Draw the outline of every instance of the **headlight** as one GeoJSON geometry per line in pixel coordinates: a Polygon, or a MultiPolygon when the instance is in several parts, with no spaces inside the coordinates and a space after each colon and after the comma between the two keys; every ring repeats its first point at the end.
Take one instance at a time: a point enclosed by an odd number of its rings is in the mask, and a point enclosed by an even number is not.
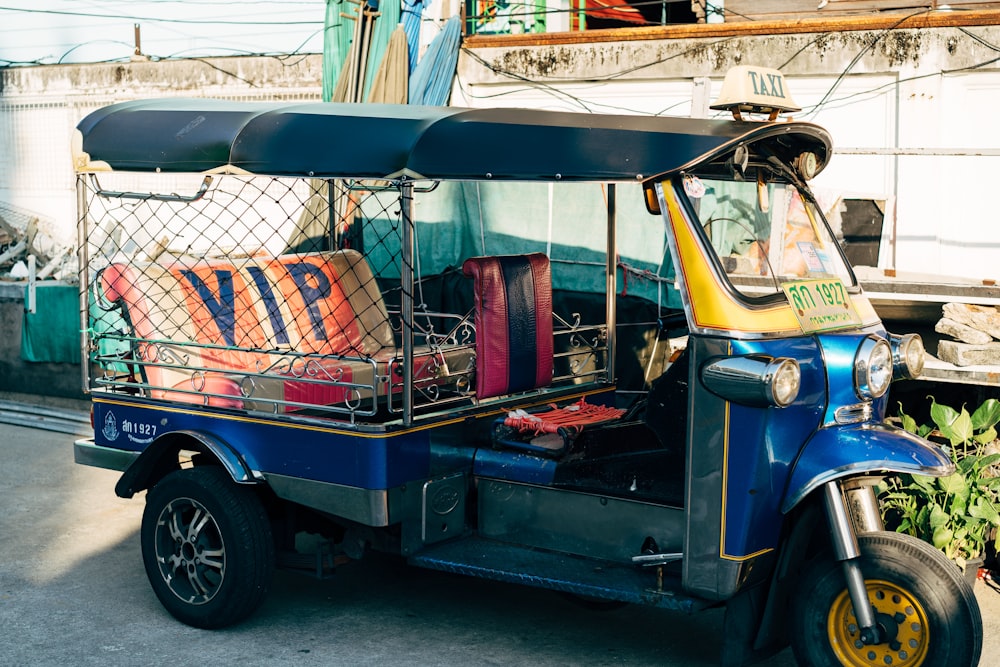
{"type": "Polygon", "coordinates": [[[893,356],[894,378],[901,378],[912,379],[918,377],[922,372],[924,366],[925,352],[921,337],[916,334],[908,334],[900,336],[890,335],[890,342],[893,356]]]}
{"type": "Polygon", "coordinates": [[[800,388],[801,372],[798,363],[792,359],[776,359],[771,365],[773,371],[771,375],[771,396],[775,404],[781,407],[791,404],[797,396],[800,388]]]}
{"type": "Polygon", "coordinates": [[[854,365],[854,377],[856,394],[863,400],[878,398],[885,394],[888,389],[893,376],[893,355],[889,345],[884,339],[871,337],[865,339],[861,344],[856,355],[854,365]]]}
{"type": "Polygon", "coordinates": [[[746,356],[721,358],[706,364],[701,373],[702,381],[709,390],[727,400],[745,405],[760,407],[774,406],[785,407],[794,401],[799,392],[801,375],[799,364],[793,359],[746,356]]]}

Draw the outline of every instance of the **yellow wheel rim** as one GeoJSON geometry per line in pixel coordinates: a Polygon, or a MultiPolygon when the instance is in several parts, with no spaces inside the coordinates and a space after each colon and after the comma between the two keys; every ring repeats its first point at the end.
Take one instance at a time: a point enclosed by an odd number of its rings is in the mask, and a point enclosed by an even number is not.
{"type": "Polygon", "coordinates": [[[923,664],[929,649],[929,632],[927,615],[923,607],[910,592],[892,583],[881,580],[865,580],[868,596],[876,615],[876,623],[884,628],[888,635],[887,641],[877,645],[862,644],[860,631],[849,595],[846,590],[839,595],[831,607],[827,622],[827,634],[833,651],[842,664],[851,667],[891,666],[896,667],[911,667],[923,664]]]}

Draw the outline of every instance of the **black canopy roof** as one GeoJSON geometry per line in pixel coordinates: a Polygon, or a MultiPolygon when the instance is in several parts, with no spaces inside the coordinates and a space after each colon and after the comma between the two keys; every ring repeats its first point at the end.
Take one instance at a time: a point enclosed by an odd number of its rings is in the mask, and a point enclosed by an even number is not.
{"type": "Polygon", "coordinates": [[[797,122],[766,123],[662,117],[584,114],[523,109],[473,109],[395,105],[316,103],[252,103],[218,100],[176,98],[119,103],[93,112],[80,122],[75,163],[78,171],[248,172],[253,174],[329,178],[463,178],[597,180],[643,180],[725,155],[739,143],[767,142],[771,151],[792,157],[807,149],[818,155],[820,169],[830,157],[830,136],[817,125],[797,122]]]}

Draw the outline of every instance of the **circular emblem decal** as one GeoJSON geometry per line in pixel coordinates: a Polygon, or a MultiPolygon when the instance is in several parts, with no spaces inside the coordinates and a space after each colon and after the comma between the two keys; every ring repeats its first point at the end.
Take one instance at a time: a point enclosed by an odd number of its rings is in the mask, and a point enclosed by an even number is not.
{"type": "Polygon", "coordinates": [[[455,509],[459,503],[460,499],[460,495],[454,487],[445,485],[441,485],[434,489],[430,505],[432,511],[439,515],[444,515],[449,513],[455,509]]]}

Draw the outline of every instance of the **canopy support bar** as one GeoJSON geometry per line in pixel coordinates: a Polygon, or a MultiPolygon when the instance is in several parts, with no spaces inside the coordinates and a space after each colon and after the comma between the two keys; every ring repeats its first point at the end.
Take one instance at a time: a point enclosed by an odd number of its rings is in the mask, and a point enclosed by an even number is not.
{"type": "Polygon", "coordinates": [[[615,335],[617,280],[617,252],[616,229],[616,187],[615,183],[608,183],[607,188],[607,233],[606,306],[607,346],[607,381],[615,382],[615,335]]]}

